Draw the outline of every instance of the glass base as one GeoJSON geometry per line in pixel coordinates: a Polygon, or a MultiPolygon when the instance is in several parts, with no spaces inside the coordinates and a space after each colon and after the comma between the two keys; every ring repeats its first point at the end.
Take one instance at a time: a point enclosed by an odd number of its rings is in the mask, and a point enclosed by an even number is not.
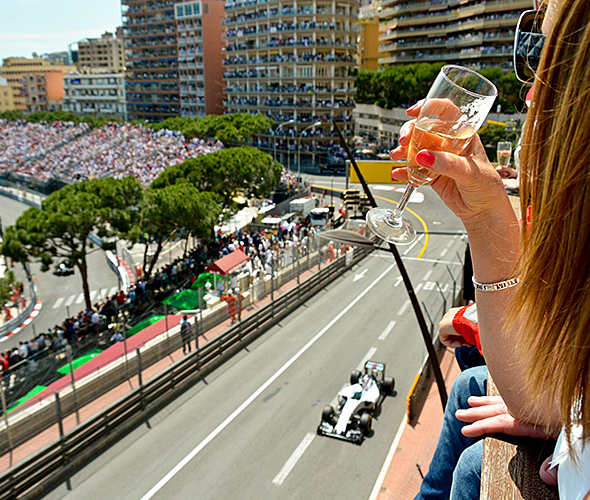
{"type": "Polygon", "coordinates": [[[394,212],[390,209],[378,208],[373,208],[366,213],[366,220],[369,227],[375,234],[384,240],[397,245],[406,245],[412,243],[416,237],[416,232],[411,222],[404,218],[400,218],[398,223],[390,219],[394,212]]]}

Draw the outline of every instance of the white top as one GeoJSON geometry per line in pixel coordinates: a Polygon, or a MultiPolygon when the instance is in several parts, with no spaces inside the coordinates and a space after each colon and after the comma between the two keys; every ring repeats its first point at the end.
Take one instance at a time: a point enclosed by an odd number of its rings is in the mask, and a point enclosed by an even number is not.
{"type": "Polygon", "coordinates": [[[572,428],[572,445],[577,453],[577,462],[573,461],[569,453],[567,441],[564,431],[561,432],[557,441],[551,465],[553,467],[559,465],[558,472],[558,482],[559,496],[560,500],[582,500],[586,494],[590,491],[590,447],[587,442],[585,447],[581,438],[582,432],[582,427],[577,425],[572,428]]]}

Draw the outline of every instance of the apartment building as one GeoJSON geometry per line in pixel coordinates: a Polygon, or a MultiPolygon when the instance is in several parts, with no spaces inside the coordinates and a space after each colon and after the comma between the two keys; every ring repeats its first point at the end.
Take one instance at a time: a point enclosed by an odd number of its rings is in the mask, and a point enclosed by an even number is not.
{"type": "Polygon", "coordinates": [[[522,11],[531,8],[531,0],[382,0],[376,5],[380,21],[379,50],[381,54],[378,62],[382,65],[399,65],[420,62],[454,62],[477,69],[494,66],[507,69],[511,67],[514,35],[517,20],[522,11]]]}
{"type": "Polygon", "coordinates": [[[11,57],[3,60],[3,64],[0,68],[0,77],[5,78],[12,90],[13,101],[15,110],[25,112],[61,110],[64,95],[63,86],[63,75],[71,71],[75,71],[75,66],[53,64],[49,61],[38,57],[32,58],[11,57]]]}
{"type": "Polygon", "coordinates": [[[14,110],[14,105],[12,93],[12,88],[8,84],[7,79],[0,77],[0,112],[14,110]]]}
{"type": "Polygon", "coordinates": [[[355,0],[229,0],[226,4],[226,52],[225,57],[226,105],[229,112],[263,113],[280,123],[268,136],[261,137],[259,146],[281,154],[280,159],[285,164],[327,162],[338,140],[331,120],[339,123],[345,134],[352,131],[352,113],[354,105],[357,36],[355,30],[359,3],[355,0]]]}
{"type": "Polygon", "coordinates": [[[160,121],[173,116],[200,116],[206,113],[222,113],[222,45],[221,36],[223,13],[223,0],[203,0],[186,2],[167,0],[123,0],[123,24],[125,44],[127,81],[126,87],[128,119],[139,119],[151,121],[160,121]]]}
{"type": "Polygon", "coordinates": [[[100,38],[94,39],[86,39],[78,42],[78,68],[82,69],[87,68],[99,69],[105,71],[123,71],[125,67],[124,44],[122,39],[114,36],[113,33],[105,32],[100,38]]]}
{"type": "Polygon", "coordinates": [[[81,115],[97,115],[127,119],[125,95],[125,73],[101,73],[85,73],[69,74],[64,76],[64,97],[63,110],[72,112],[81,115]]]}

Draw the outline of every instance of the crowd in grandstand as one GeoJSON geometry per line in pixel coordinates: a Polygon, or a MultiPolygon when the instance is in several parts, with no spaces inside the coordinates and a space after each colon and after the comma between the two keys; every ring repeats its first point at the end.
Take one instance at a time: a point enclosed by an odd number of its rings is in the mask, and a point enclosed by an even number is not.
{"type": "Polygon", "coordinates": [[[11,122],[6,120],[0,120],[0,172],[12,169],[19,164],[45,154],[57,147],[74,139],[79,136],[88,132],[90,126],[86,123],[56,122],[51,124],[43,123],[31,123],[24,121],[11,122]]]}
{"type": "Polygon", "coordinates": [[[41,180],[49,180],[56,177],[67,182],[75,182],[94,178],[109,177],[120,178],[133,174],[144,186],[148,186],[164,169],[187,159],[219,150],[222,143],[213,143],[198,139],[188,140],[179,132],[164,129],[156,131],[139,125],[110,123],[91,131],[84,124],[78,125],[56,122],[52,124],[42,124],[0,121],[0,173],[10,171],[25,177],[41,180]]]}

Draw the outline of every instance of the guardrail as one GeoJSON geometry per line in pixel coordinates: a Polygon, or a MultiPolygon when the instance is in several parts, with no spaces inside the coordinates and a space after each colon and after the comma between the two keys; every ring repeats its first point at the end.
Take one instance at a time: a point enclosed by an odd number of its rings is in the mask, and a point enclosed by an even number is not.
{"type": "MultiPolygon", "coordinates": [[[[0,500],[39,498],[46,494],[68,478],[80,468],[163,407],[243,349],[324,287],[367,255],[369,251],[356,249],[351,260],[344,255],[243,320],[237,323],[217,337],[172,365],[144,385],[141,380],[141,362],[138,363],[139,386],[130,393],[66,434],[62,432],[61,417],[58,410],[60,438],[0,475],[0,500]]],[[[60,408],[59,398],[55,405],[60,408]]]]}
{"type": "Polygon", "coordinates": [[[20,313],[14,318],[5,323],[0,326],[0,338],[4,336],[22,324],[24,320],[30,316],[35,306],[37,299],[35,285],[31,281],[28,286],[30,293],[30,298],[28,306],[20,313]]]}

